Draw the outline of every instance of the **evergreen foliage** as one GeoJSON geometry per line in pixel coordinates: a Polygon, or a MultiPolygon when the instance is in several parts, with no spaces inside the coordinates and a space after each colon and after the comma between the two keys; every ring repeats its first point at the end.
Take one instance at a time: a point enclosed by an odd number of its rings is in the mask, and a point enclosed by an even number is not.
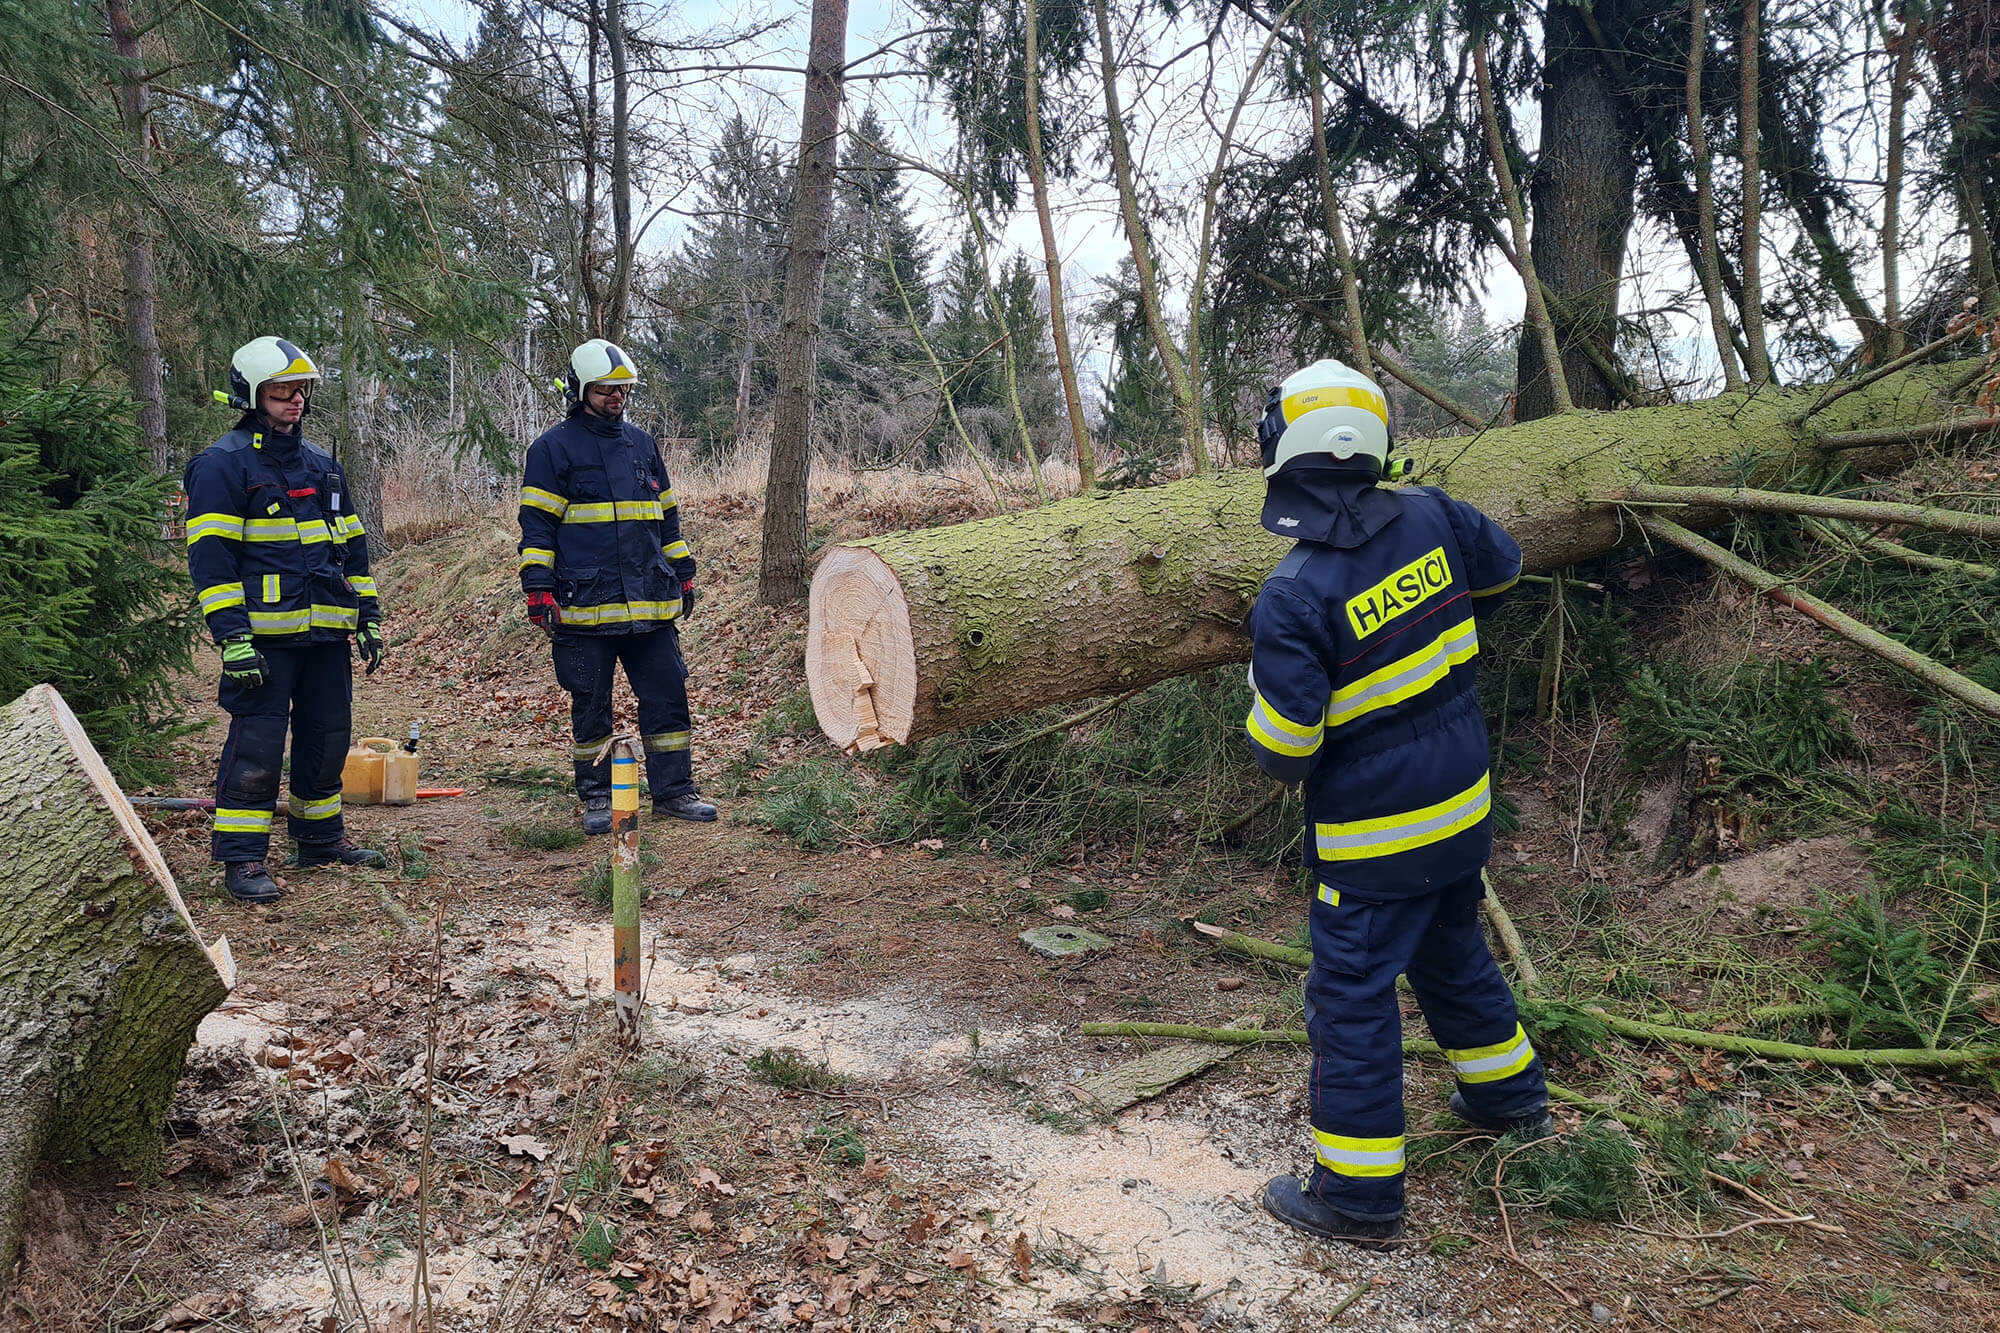
{"type": "Polygon", "coordinates": [[[100,750],[121,774],[145,778],[161,751],[174,703],[167,689],[170,672],[189,665],[191,594],[177,548],[161,536],[172,482],[152,474],[131,422],[132,404],[118,394],[50,376],[55,351],[0,322],[0,548],[8,553],[0,563],[0,697],[13,699],[35,684],[50,683],[60,690],[100,750]]]}

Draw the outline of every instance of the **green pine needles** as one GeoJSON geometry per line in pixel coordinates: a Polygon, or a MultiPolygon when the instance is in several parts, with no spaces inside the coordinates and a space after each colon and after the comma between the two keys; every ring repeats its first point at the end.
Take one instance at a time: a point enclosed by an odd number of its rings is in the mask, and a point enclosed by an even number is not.
{"type": "Polygon", "coordinates": [[[171,480],[152,474],[133,424],[130,399],[89,384],[53,379],[51,351],[0,322],[0,551],[0,698],[12,699],[38,683],[52,683],[69,702],[97,746],[122,777],[143,779],[154,773],[170,729],[169,675],[190,663],[192,596],[178,549],[162,535],[171,480]]]}

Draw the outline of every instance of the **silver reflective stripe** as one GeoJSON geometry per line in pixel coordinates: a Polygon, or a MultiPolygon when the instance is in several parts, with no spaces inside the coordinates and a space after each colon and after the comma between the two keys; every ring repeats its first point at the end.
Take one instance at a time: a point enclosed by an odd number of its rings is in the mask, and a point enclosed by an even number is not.
{"type": "Polygon", "coordinates": [[[1483,777],[1476,786],[1456,800],[1432,811],[1422,819],[1400,820],[1393,817],[1374,822],[1383,826],[1360,831],[1344,833],[1336,831],[1346,826],[1338,824],[1322,824],[1316,829],[1318,846],[1322,853],[1346,851],[1366,853],[1366,849],[1381,849],[1384,853],[1425,845],[1484,815],[1490,807],[1490,777],[1483,777]]]}
{"type": "Polygon", "coordinates": [[[1499,1069],[1520,1062],[1521,1047],[1517,1045],[1504,1053],[1472,1060],[1452,1060],[1456,1073],[1467,1075],[1499,1069]]]}
{"type": "Polygon", "coordinates": [[[1439,636],[1428,648],[1397,666],[1394,674],[1367,682],[1365,689],[1344,698],[1337,691],[1327,716],[1328,725],[1337,725],[1371,710],[1375,701],[1394,694],[1407,686],[1432,676],[1441,677],[1453,666],[1478,652],[1478,640],[1475,622],[1468,620],[1439,636]]]}

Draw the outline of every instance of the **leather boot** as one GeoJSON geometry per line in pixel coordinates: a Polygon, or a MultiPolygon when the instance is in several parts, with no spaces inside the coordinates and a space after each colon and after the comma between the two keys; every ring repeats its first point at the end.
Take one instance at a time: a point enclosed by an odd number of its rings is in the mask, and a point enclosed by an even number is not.
{"type": "Polygon", "coordinates": [[[1268,1182],[1262,1198],[1263,1205],[1269,1213],[1285,1224],[1320,1239],[1339,1241],[1367,1249],[1385,1249],[1403,1235],[1402,1217],[1385,1221],[1356,1218],[1335,1208],[1309,1192],[1298,1178],[1278,1177],[1268,1182]]]}
{"type": "Polygon", "coordinates": [[[1448,1101],[1448,1109],[1462,1120],[1476,1128],[1496,1136],[1515,1134],[1534,1139],[1547,1138],[1553,1131],[1553,1124],[1546,1106],[1534,1113],[1508,1118],[1500,1118],[1476,1112],[1466,1101],[1461,1090],[1455,1088],[1448,1101]]]}
{"type": "Polygon", "coordinates": [[[320,844],[298,844],[292,865],[299,870],[331,865],[356,866],[371,868],[385,867],[387,863],[385,855],[379,851],[361,847],[344,837],[339,842],[320,844]]]}
{"type": "Polygon", "coordinates": [[[270,876],[263,861],[225,863],[224,888],[237,901],[254,904],[266,904],[278,901],[283,895],[283,891],[270,876]]]}
{"type": "Polygon", "coordinates": [[[698,793],[691,792],[679,797],[654,803],[653,810],[655,818],[672,818],[692,822],[712,822],[718,818],[718,810],[716,806],[701,799],[698,793]]]}

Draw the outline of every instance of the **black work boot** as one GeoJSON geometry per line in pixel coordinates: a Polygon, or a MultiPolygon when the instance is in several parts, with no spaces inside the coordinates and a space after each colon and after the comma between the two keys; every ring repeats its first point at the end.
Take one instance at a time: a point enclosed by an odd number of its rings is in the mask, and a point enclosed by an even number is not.
{"type": "Polygon", "coordinates": [[[269,875],[262,860],[225,863],[224,888],[237,901],[254,904],[268,904],[278,901],[283,895],[283,891],[269,875]]]}
{"type": "Polygon", "coordinates": [[[1455,1088],[1448,1101],[1448,1109],[1455,1115],[1474,1127],[1497,1136],[1503,1136],[1511,1133],[1534,1139],[1546,1138],[1553,1133],[1553,1124],[1546,1105],[1538,1111],[1517,1117],[1503,1118],[1480,1114],[1468,1105],[1461,1090],[1455,1088]]]}
{"type": "Polygon", "coordinates": [[[582,809],[582,827],[585,835],[596,836],[610,833],[613,827],[611,765],[608,759],[601,763],[593,764],[579,761],[574,764],[575,790],[582,809]]]}
{"type": "Polygon", "coordinates": [[[1403,1223],[1400,1217],[1385,1221],[1360,1219],[1336,1209],[1308,1191],[1303,1182],[1293,1177],[1277,1177],[1267,1183],[1261,1200],[1266,1211],[1285,1224],[1320,1239],[1339,1241],[1372,1250],[1384,1249],[1403,1236],[1403,1223]]]}
{"type": "Polygon", "coordinates": [[[716,806],[701,799],[698,793],[691,792],[679,797],[654,803],[653,810],[655,818],[673,818],[691,822],[712,822],[718,818],[718,810],[716,806]]]}
{"type": "Polygon", "coordinates": [[[610,796],[602,796],[585,799],[582,816],[582,827],[585,834],[591,836],[603,835],[612,832],[613,818],[610,796]]]}
{"type": "Polygon", "coordinates": [[[386,867],[387,861],[383,853],[356,845],[350,839],[342,838],[339,842],[314,844],[303,843],[297,844],[293,867],[301,870],[330,865],[357,866],[371,868],[386,867]]]}

